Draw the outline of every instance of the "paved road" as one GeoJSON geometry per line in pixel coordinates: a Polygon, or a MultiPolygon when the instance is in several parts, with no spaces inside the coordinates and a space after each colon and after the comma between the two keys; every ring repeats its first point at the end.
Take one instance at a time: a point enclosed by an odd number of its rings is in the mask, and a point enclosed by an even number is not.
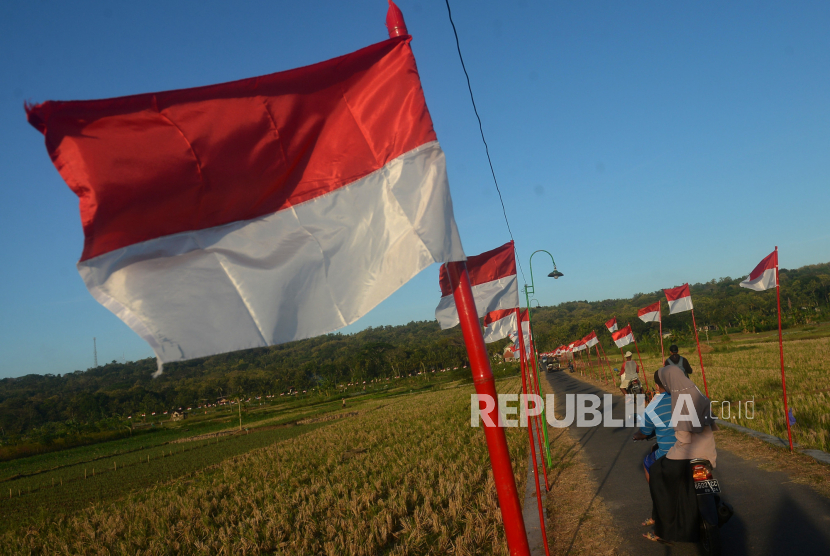
{"type": "MultiPolygon", "coordinates": [[[[742,459],[728,451],[719,448],[715,477],[720,481],[724,499],[734,505],[735,515],[721,530],[724,555],[807,555],[830,554],[830,500],[822,497],[806,486],[791,482],[785,473],[760,470],[756,463],[742,459]]],[[[625,549],[632,555],[696,555],[701,553],[697,544],[679,542],[669,546],[645,540],[640,535],[648,529],[640,526],[640,522],[651,515],[651,502],[641,463],[651,446],[651,442],[635,442],[631,440],[633,429],[596,427],[580,428],[573,424],[569,431],[578,439],[598,487],[596,494],[606,502],[626,542],[625,549]]],[[[602,396],[605,392],[575,378],[566,372],[546,373],[546,378],[556,393],[557,407],[565,408],[564,394],[593,393],[602,396]]],[[[623,417],[623,397],[615,394],[612,410],[615,417],[623,417]]]]}

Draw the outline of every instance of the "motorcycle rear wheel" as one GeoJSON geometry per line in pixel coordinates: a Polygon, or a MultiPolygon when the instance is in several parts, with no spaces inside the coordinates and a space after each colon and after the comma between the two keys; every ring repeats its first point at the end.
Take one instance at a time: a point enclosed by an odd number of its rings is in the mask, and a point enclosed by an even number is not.
{"type": "Polygon", "coordinates": [[[706,520],[701,518],[700,531],[700,542],[702,546],[704,554],[708,556],[721,556],[721,546],[719,529],[717,525],[709,524],[706,520]]]}

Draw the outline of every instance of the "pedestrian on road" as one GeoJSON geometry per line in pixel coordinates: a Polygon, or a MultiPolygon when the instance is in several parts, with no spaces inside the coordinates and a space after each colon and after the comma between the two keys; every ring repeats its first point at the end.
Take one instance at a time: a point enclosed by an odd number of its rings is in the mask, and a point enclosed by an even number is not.
{"type": "Polygon", "coordinates": [[[717,455],[713,431],[718,429],[715,418],[710,414],[710,401],[685,374],[681,368],[675,365],[668,365],[657,372],[665,391],[671,395],[672,416],[688,416],[691,420],[678,420],[672,424],[675,430],[676,442],[664,457],[657,460],[651,465],[649,487],[653,504],[652,518],[656,529],[644,535],[650,540],[697,542],[699,531],[697,497],[689,467],[691,459],[707,459],[715,468],[717,455]]]}
{"type": "Polygon", "coordinates": [[[671,345],[669,349],[671,354],[664,363],[665,366],[673,365],[682,368],[687,378],[694,372],[688,360],[684,357],[679,355],[679,349],[677,345],[671,345]]]}
{"type": "Polygon", "coordinates": [[[638,366],[636,362],[632,360],[633,353],[628,350],[625,354],[626,361],[623,368],[622,372],[620,373],[621,377],[621,381],[620,388],[623,395],[627,394],[627,388],[632,380],[638,378],[638,366]]]}
{"type": "MultiPolygon", "coordinates": [[[[633,435],[633,440],[638,441],[645,440],[652,434],[656,435],[657,443],[645,458],[643,462],[646,480],[649,481],[649,472],[652,465],[656,460],[666,455],[676,442],[675,432],[670,423],[672,414],[671,403],[671,396],[666,394],[659,376],[659,370],[654,375],[655,386],[658,393],[645,409],[644,418],[644,425],[633,435]]],[[[642,525],[652,525],[653,521],[648,520],[642,525]]]]}

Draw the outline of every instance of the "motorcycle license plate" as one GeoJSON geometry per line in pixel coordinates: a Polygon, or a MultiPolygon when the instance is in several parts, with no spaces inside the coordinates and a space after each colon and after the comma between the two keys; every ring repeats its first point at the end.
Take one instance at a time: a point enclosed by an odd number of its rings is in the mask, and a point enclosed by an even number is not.
{"type": "Polygon", "coordinates": [[[717,480],[714,479],[710,480],[696,481],[694,484],[697,495],[720,493],[719,485],[717,480]]]}

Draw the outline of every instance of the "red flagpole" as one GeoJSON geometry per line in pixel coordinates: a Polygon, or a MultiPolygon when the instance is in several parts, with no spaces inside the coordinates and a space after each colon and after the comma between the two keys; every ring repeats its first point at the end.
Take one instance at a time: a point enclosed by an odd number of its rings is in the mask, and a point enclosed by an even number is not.
{"type": "MultiPolygon", "coordinates": [[[[525,363],[525,367],[530,383],[530,393],[541,396],[538,390],[538,383],[535,374],[530,369],[531,364],[528,355],[528,351],[522,351],[525,363]]],[[[539,443],[540,454],[544,454],[544,443],[540,433],[541,429],[542,418],[540,414],[531,418],[536,422],[537,432],[537,439],[539,443]]],[[[545,479],[546,492],[549,490],[546,467],[546,459],[544,456],[542,459],[543,472],[545,479]]],[[[520,349],[525,350],[523,335],[520,324],[519,329],[520,349]]],[[[534,348],[531,336],[528,340],[529,353],[534,354],[534,348]]],[[[520,311],[519,307],[516,311],[520,311]]],[[[521,322],[519,314],[519,322],[521,322]]]]}
{"type": "MultiPolygon", "coordinates": [[[[597,354],[597,367],[598,369],[602,367],[602,359],[599,355],[599,344],[597,343],[598,344],[594,344],[594,349],[596,350],[597,354]]],[[[608,384],[608,375],[605,374],[605,369],[602,369],[602,378],[605,382],[605,384],[608,384]]],[[[607,360],[606,363],[608,363],[607,360]]]]}
{"type": "Polygon", "coordinates": [[[646,371],[642,361],[641,356],[636,339],[634,339],[635,348],[637,352],[638,356],[638,359],[640,363],[640,366],[643,371],[645,383],[646,391],[650,390],[649,389],[649,386],[646,371]]]}
{"type": "Polygon", "coordinates": [[[691,310],[693,321],[693,325],[699,358],[704,385],[706,396],[709,397],[707,381],[706,380],[705,373],[699,341],[697,328],[693,309],[691,310]]]}
{"type": "MultiPolygon", "coordinates": [[[[620,348],[622,362],[621,370],[624,374],[625,370],[625,364],[626,362],[624,353],[622,348],[620,348]]],[[[623,378],[621,377],[623,376],[621,373],[620,378],[620,386],[622,383],[623,378]]]]}
{"type": "Polygon", "coordinates": [[[588,371],[590,375],[591,369],[590,352],[590,348],[589,348],[586,346],[587,361],[588,371]]]}
{"type": "MultiPolygon", "coordinates": [[[[533,464],[537,503],[541,528],[546,554],[549,556],[544,516],[538,470],[538,463],[532,429],[533,429],[532,421],[528,419],[528,430],[529,442],[533,464]]],[[[520,358],[522,370],[522,384],[525,395],[529,393],[526,376],[526,356],[522,329],[520,308],[516,308],[517,323],[519,323],[518,330],[518,338],[520,346],[520,358]]],[[[524,409],[526,416],[529,412],[529,405],[526,400],[524,409]]],[[[541,441],[541,436],[537,430],[537,437],[541,441]]],[[[547,475],[545,474],[546,491],[547,489],[547,475]]],[[[543,470],[545,463],[542,455],[543,470]]]]}
{"type": "MultiPolygon", "coordinates": [[[[549,448],[546,452],[544,448],[547,443],[545,430],[541,428],[545,425],[546,419],[544,409],[542,413],[536,416],[537,430],[537,434],[542,434],[539,440],[542,445],[539,449],[543,455],[543,469],[546,480],[546,491],[549,490],[547,479],[547,474],[546,470],[547,464],[551,462],[549,448]]],[[[538,375],[538,361],[529,314],[529,322],[530,336],[529,343],[533,365],[533,372],[527,376],[532,378],[533,387],[531,391],[542,397],[540,389],[541,387],[541,382],[538,375]]],[[[527,309],[529,313],[530,309],[529,306],[527,309]]]]}
{"type": "Polygon", "coordinates": [[[785,414],[785,420],[787,428],[789,444],[791,452],[793,452],[793,446],[787,397],[784,361],[783,343],[781,319],[780,289],[778,255],[778,248],[776,245],[775,250],[775,263],[776,289],[778,316],[779,338],[780,363],[781,367],[782,385],[785,414]]]}
{"type": "Polygon", "coordinates": [[[664,364],[666,359],[664,352],[663,338],[662,327],[662,305],[661,307],[662,300],[658,300],[659,308],[658,312],[659,320],[659,331],[660,337],[661,355],[662,359],[661,360],[661,364],[664,364]]]}
{"type": "Polygon", "coordinates": [[[598,344],[602,351],[605,362],[612,379],[612,383],[616,388],[616,381],[607,356],[601,343],[598,344]]]}
{"type": "MultiPolygon", "coordinates": [[[[501,426],[497,403],[489,415],[496,427],[483,426],[500,507],[502,514],[508,548],[511,555],[530,556],[530,551],[528,541],[505,434],[501,426]]],[[[455,302],[474,380],[474,386],[479,398],[490,396],[492,400],[497,401],[495,384],[474,300],[466,264],[464,261],[447,263],[455,302]]]]}

